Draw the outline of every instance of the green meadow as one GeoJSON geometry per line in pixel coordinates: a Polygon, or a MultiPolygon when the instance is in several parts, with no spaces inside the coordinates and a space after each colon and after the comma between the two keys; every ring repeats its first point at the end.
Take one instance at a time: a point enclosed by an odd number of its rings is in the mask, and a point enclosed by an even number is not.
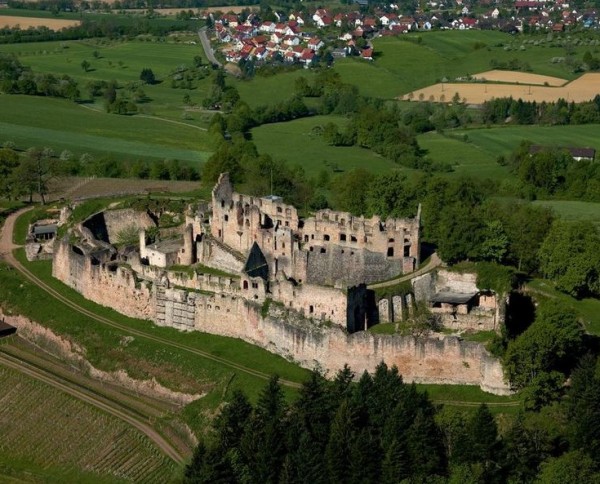
{"type": "Polygon", "coordinates": [[[0,142],[11,141],[23,149],[32,146],[52,147],[58,154],[61,150],[67,149],[78,155],[88,153],[98,157],[110,155],[118,159],[176,159],[192,163],[198,163],[203,161],[209,156],[205,132],[192,125],[178,124],[159,119],[136,116],[118,116],[61,99],[10,95],[0,95],[0,142]]]}
{"type": "Polygon", "coordinates": [[[433,161],[445,162],[454,166],[456,171],[471,174],[484,174],[491,177],[508,177],[508,170],[495,162],[502,155],[506,156],[516,149],[522,141],[528,140],[534,143],[550,147],[591,147],[600,150],[600,139],[597,135],[600,131],[600,125],[574,125],[572,126],[514,126],[468,129],[459,129],[447,132],[443,135],[433,132],[428,133],[418,136],[418,141],[421,146],[429,151],[429,156],[433,161]]]}
{"type": "Polygon", "coordinates": [[[263,105],[271,105],[291,98],[294,92],[294,83],[298,78],[303,76],[311,83],[315,75],[312,71],[303,69],[298,69],[293,71],[281,73],[276,75],[266,76],[257,75],[251,80],[240,80],[230,77],[227,79],[228,83],[236,87],[242,99],[252,108],[263,105]]]}
{"type": "MultiPolygon", "coordinates": [[[[171,88],[171,76],[178,67],[191,67],[195,56],[205,57],[202,48],[198,45],[173,41],[161,41],[148,37],[148,41],[136,40],[127,41],[100,39],[3,45],[1,51],[15,54],[23,64],[30,67],[36,72],[50,73],[57,76],[65,74],[77,79],[83,100],[89,97],[85,85],[90,81],[105,80],[116,80],[121,87],[131,82],[141,86],[150,101],[137,104],[140,113],[158,116],[207,128],[211,115],[205,112],[186,109],[182,99],[187,93],[193,103],[200,104],[210,86],[210,80],[208,76],[204,79],[193,81],[192,89],[171,88]],[[152,85],[141,85],[140,74],[143,68],[151,68],[159,83],[152,85]],[[91,65],[86,73],[81,65],[84,60],[91,65]]],[[[97,100],[98,108],[102,110],[102,100],[97,100]]]]}
{"type": "Polygon", "coordinates": [[[600,228],[600,203],[576,201],[558,200],[549,201],[547,200],[539,200],[532,202],[535,205],[544,206],[552,209],[556,215],[566,220],[591,222],[600,228]]]}
{"type": "Polygon", "coordinates": [[[579,315],[582,320],[587,331],[592,334],[596,335],[600,335],[600,299],[587,298],[578,300],[556,290],[550,281],[539,279],[535,279],[526,284],[526,290],[534,294],[536,298],[543,297],[560,300],[565,306],[573,308],[579,315]]]}
{"type": "Polygon", "coordinates": [[[392,169],[402,168],[391,161],[382,157],[371,151],[357,147],[336,147],[327,145],[319,134],[315,134],[315,128],[321,127],[329,122],[333,122],[343,127],[347,119],[337,116],[315,116],[282,123],[267,124],[252,130],[252,138],[260,153],[268,153],[276,159],[285,160],[291,165],[301,165],[309,175],[315,175],[322,170],[337,172],[349,170],[360,167],[365,168],[375,173],[383,173],[392,169]]]}
{"type": "Polygon", "coordinates": [[[444,162],[450,164],[456,174],[485,178],[490,178],[499,179],[511,176],[507,168],[500,165],[496,162],[497,156],[490,152],[486,151],[473,143],[465,142],[461,136],[456,136],[443,135],[436,132],[429,132],[418,136],[418,140],[419,146],[427,152],[427,157],[436,162],[444,162]]]}

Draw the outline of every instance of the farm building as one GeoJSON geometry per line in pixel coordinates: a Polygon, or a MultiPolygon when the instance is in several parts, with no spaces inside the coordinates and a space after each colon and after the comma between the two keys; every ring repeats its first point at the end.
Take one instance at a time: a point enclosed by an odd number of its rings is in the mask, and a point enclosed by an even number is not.
{"type": "MultiPolygon", "coordinates": [[[[568,151],[574,160],[579,161],[584,160],[593,161],[595,158],[595,154],[596,152],[594,148],[565,147],[559,148],[559,149],[568,151]]],[[[550,148],[545,146],[539,145],[532,145],[529,149],[529,154],[533,155],[542,152],[549,150],[550,148]]]]}

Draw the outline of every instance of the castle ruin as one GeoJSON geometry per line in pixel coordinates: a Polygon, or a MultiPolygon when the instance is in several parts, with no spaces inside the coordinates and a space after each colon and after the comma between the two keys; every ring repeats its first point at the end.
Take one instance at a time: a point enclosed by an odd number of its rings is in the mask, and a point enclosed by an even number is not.
{"type": "MultiPolygon", "coordinates": [[[[57,242],[54,250],[53,275],[90,299],[128,315],[153,320],[156,324],[188,331],[195,330],[244,339],[309,367],[318,364],[326,370],[336,371],[346,363],[359,372],[372,371],[380,361],[397,365],[407,380],[436,383],[476,384],[495,393],[507,393],[500,364],[481,345],[443,337],[417,340],[409,336],[372,334],[363,330],[381,321],[380,306],[368,284],[414,271],[419,264],[420,208],[415,218],[389,219],[357,217],[349,213],[322,210],[305,219],[299,217],[297,210],[277,196],[253,197],[234,192],[228,174],[222,174],[213,190],[210,204],[200,204],[187,214],[175,237],[149,240],[146,231],[156,231],[156,223],[149,214],[126,209],[109,210],[93,216],[74,228],[74,234],[57,242]],[[117,233],[128,227],[139,231],[139,246],[116,249],[113,242],[117,233]]],[[[395,297],[394,310],[402,311],[402,304],[395,297]]]]}

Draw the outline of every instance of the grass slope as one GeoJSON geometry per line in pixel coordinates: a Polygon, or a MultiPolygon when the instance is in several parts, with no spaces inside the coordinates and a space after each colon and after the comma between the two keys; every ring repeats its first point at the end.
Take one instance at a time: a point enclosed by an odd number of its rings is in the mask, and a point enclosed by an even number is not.
{"type": "Polygon", "coordinates": [[[526,289],[534,294],[536,298],[543,297],[554,299],[558,299],[568,307],[572,307],[579,315],[583,322],[587,331],[594,335],[600,336],[600,299],[594,299],[590,298],[579,300],[573,298],[555,289],[550,281],[538,279],[535,279],[527,284],[526,289]]]}
{"type": "Polygon", "coordinates": [[[511,176],[507,168],[499,165],[496,161],[497,157],[477,146],[473,143],[467,142],[460,136],[455,136],[443,135],[436,132],[430,132],[418,136],[418,140],[419,146],[427,151],[427,157],[436,162],[444,162],[450,164],[457,175],[465,175],[477,177],[500,179],[511,176]]]}
{"type": "Polygon", "coordinates": [[[206,95],[210,85],[209,77],[193,82],[193,89],[171,88],[171,75],[179,66],[192,67],[194,56],[205,57],[201,46],[185,42],[176,42],[170,36],[167,41],[160,41],[89,39],[90,40],[14,44],[2,46],[2,52],[14,53],[24,65],[31,67],[36,72],[50,73],[59,76],[65,73],[78,80],[82,98],[88,98],[86,85],[89,80],[116,80],[121,87],[128,83],[141,83],[139,78],[142,69],[151,68],[159,83],[152,85],[143,85],[143,89],[151,102],[138,104],[138,109],[145,114],[155,115],[180,122],[185,112],[185,122],[206,128],[212,114],[203,111],[197,112],[186,110],[183,101],[184,94],[188,94],[193,102],[199,104],[206,95]],[[82,69],[81,64],[85,59],[91,66],[87,73],[82,69]],[[94,57],[94,52],[98,52],[98,57],[94,57]]]}
{"type": "Polygon", "coordinates": [[[467,129],[460,129],[449,132],[444,136],[434,133],[427,133],[418,137],[418,142],[425,148],[430,150],[430,156],[433,160],[457,165],[457,171],[463,169],[466,173],[489,170],[490,176],[507,175],[507,170],[499,166],[493,166],[500,155],[509,155],[524,140],[529,140],[536,144],[552,147],[592,147],[600,151],[600,140],[598,133],[600,126],[596,125],[575,125],[571,126],[513,126],[467,129]]]}
{"type": "Polygon", "coordinates": [[[86,152],[98,157],[110,155],[116,158],[134,160],[140,158],[160,159],[171,158],[196,163],[204,161],[209,155],[202,143],[204,133],[195,127],[172,123],[157,119],[144,118],[137,116],[120,116],[89,109],[66,100],[25,96],[0,95],[0,141],[14,141],[20,149],[32,146],[51,146],[58,154],[63,148],[78,154],[86,152]]]}
{"type": "Polygon", "coordinates": [[[315,127],[322,126],[329,122],[333,122],[343,127],[346,121],[344,117],[332,116],[318,116],[282,123],[276,123],[261,126],[252,130],[252,138],[260,153],[267,153],[278,159],[286,160],[289,164],[302,166],[309,175],[315,175],[322,170],[329,171],[333,169],[344,171],[359,167],[365,168],[376,173],[382,173],[401,167],[369,150],[353,147],[335,147],[327,145],[320,136],[312,132],[315,127]]]}
{"type": "Polygon", "coordinates": [[[540,200],[532,202],[535,205],[539,205],[551,208],[558,216],[567,220],[576,221],[588,221],[593,223],[600,228],[600,203],[575,201],[555,200],[557,201],[546,201],[540,200]]]}

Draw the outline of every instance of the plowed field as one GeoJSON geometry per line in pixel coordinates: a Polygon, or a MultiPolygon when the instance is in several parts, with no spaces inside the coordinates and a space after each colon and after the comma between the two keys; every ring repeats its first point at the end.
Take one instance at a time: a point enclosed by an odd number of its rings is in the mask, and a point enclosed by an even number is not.
{"type": "Polygon", "coordinates": [[[0,16],[0,28],[5,27],[13,28],[14,27],[19,26],[23,29],[27,29],[30,27],[36,27],[45,26],[52,30],[60,30],[69,27],[79,25],[81,21],[75,20],[41,18],[10,16],[0,16]]]}
{"type": "Polygon", "coordinates": [[[469,104],[479,104],[492,99],[506,97],[520,98],[525,101],[548,102],[556,102],[560,97],[570,102],[583,102],[592,100],[596,95],[600,94],[600,73],[587,73],[579,78],[560,87],[537,85],[482,83],[440,83],[417,90],[401,97],[405,100],[423,100],[435,102],[451,102],[457,93],[461,100],[469,104]]]}

